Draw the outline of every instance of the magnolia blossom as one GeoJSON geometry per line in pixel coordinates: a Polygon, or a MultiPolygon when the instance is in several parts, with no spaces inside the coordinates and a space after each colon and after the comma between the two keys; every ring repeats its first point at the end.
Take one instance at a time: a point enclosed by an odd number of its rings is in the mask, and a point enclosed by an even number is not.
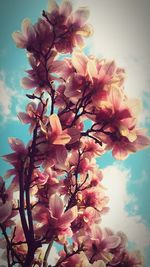
{"type": "Polygon", "coordinates": [[[104,260],[104,262],[108,263],[112,260],[113,256],[110,252],[110,250],[116,248],[119,244],[121,240],[120,240],[119,236],[113,235],[108,235],[107,233],[103,232],[102,231],[98,225],[94,225],[91,230],[91,233],[90,240],[86,240],[85,246],[86,250],[86,254],[91,260],[91,262],[93,262],[100,259],[104,260]]]}
{"type": "Polygon", "coordinates": [[[7,171],[6,176],[7,178],[11,176],[12,175],[18,175],[18,174],[22,167],[22,163],[27,155],[27,150],[23,142],[17,138],[9,138],[8,141],[12,150],[14,151],[13,153],[9,154],[3,156],[3,159],[8,162],[12,165],[14,166],[14,168],[7,171]]]}
{"type": "Polygon", "coordinates": [[[24,19],[22,23],[22,33],[18,31],[19,32],[14,32],[12,35],[13,38],[16,43],[17,47],[22,48],[27,48],[36,41],[36,33],[35,33],[33,25],[32,25],[30,20],[28,19],[24,19]]]}
{"type": "Polygon", "coordinates": [[[93,133],[95,130],[94,136],[98,137],[102,142],[106,144],[106,148],[108,149],[112,148],[112,152],[113,156],[117,159],[125,159],[129,154],[145,147],[149,145],[149,138],[145,135],[143,130],[139,130],[136,125],[137,123],[137,115],[139,112],[140,105],[139,101],[133,99],[129,101],[122,93],[118,88],[112,88],[105,100],[101,102],[97,111],[96,110],[96,115],[94,120],[96,121],[95,126],[93,129],[93,133]]]}
{"type": "Polygon", "coordinates": [[[56,81],[59,80],[59,73],[61,73],[61,70],[63,66],[63,62],[59,60],[56,59],[57,53],[55,50],[52,50],[49,56],[46,67],[43,59],[39,60],[40,59],[36,59],[36,57],[31,54],[28,57],[29,62],[32,68],[32,69],[26,71],[28,75],[28,76],[23,78],[21,84],[25,89],[30,89],[35,88],[35,94],[40,94],[44,91],[46,91],[50,93],[52,89],[51,83],[56,80],[56,81]]]}
{"type": "Polygon", "coordinates": [[[41,103],[38,104],[38,107],[34,102],[30,102],[26,107],[26,113],[24,112],[20,112],[19,111],[18,116],[21,122],[26,124],[30,124],[29,130],[31,134],[32,133],[37,123],[37,117],[40,118],[43,111],[43,107],[41,103]]]}
{"type": "Polygon", "coordinates": [[[47,239],[51,241],[51,238],[55,238],[55,240],[62,243],[66,242],[66,237],[72,235],[71,227],[71,223],[75,220],[78,215],[78,213],[77,206],[75,206],[70,209],[66,211],[64,209],[64,204],[61,198],[56,193],[51,196],[49,200],[49,204],[48,209],[41,205],[38,205],[34,210],[34,219],[38,221],[39,221],[39,225],[36,226],[36,231],[37,235],[41,234],[43,230],[44,231],[47,231],[47,239]]]}
{"type": "Polygon", "coordinates": [[[86,22],[88,18],[89,14],[89,11],[85,8],[80,8],[74,12],[72,12],[72,5],[70,1],[63,1],[61,5],[59,7],[56,2],[57,1],[49,1],[48,10],[48,12],[46,13],[51,24],[55,29],[56,38],[55,43],[56,50],[63,53],[68,53],[72,52],[73,48],[76,46],[83,47],[84,43],[83,42],[83,37],[88,37],[92,32],[91,26],[87,25],[86,22]]]}
{"type": "Polygon", "coordinates": [[[66,130],[62,130],[62,127],[59,118],[56,114],[54,114],[49,117],[49,122],[50,128],[49,126],[47,127],[43,124],[41,122],[41,128],[42,132],[46,134],[46,138],[49,139],[50,142],[55,145],[59,145],[63,144],[63,145],[67,144],[70,140],[72,138],[68,135],[66,130]]]}

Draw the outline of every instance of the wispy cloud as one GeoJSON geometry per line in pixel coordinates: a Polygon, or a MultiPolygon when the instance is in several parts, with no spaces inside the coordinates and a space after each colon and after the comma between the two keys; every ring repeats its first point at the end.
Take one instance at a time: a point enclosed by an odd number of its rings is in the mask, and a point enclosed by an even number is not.
{"type": "Polygon", "coordinates": [[[13,89],[15,88],[14,86],[10,87],[7,85],[6,80],[6,74],[2,71],[0,71],[0,110],[1,124],[3,124],[11,120],[12,121],[13,119],[13,121],[17,120],[17,112],[21,110],[23,110],[24,105],[22,104],[25,104],[25,98],[23,94],[19,93],[17,89],[13,89]]]}
{"type": "Polygon", "coordinates": [[[5,75],[1,70],[0,75],[0,95],[1,93],[0,100],[0,115],[4,116],[5,117],[9,117],[11,113],[12,99],[16,94],[16,93],[13,89],[8,87],[5,82],[5,75]]]}
{"type": "MultiPolygon", "coordinates": [[[[56,243],[54,243],[51,249],[50,253],[48,257],[48,263],[51,265],[55,265],[59,258],[58,251],[56,247],[56,243]]],[[[43,249],[43,253],[45,253],[47,248],[47,245],[43,245],[42,247],[43,249]]]]}
{"type": "Polygon", "coordinates": [[[130,171],[116,164],[108,167],[104,169],[104,180],[103,184],[108,188],[107,193],[110,198],[110,204],[109,202],[110,209],[109,213],[103,217],[102,224],[104,227],[108,227],[113,229],[116,231],[120,230],[126,233],[130,241],[135,244],[137,248],[141,249],[144,253],[146,247],[150,246],[150,229],[144,223],[142,218],[140,214],[139,215],[134,215],[135,210],[137,214],[138,208],[138,200],[133,195],[129,195],[127,189],[128,182],[130,182],[130,171]],[[128,203],[132,203],[133,211],[133,215],[129,215],[126,206],[128,203]]]}
{"type": "Polygon", "coordinates": [[[145,170],[143,170],[140,177],[136,180],[132,181],[132,184],[135,185],[140,186],[144,186],[142,185],[148,181],[148,175],[145,170]]]}

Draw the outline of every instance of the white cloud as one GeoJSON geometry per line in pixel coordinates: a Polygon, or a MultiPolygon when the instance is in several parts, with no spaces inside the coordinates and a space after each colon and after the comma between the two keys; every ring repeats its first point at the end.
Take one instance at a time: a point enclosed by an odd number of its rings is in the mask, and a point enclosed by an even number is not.
{"type": "Polygon", "coordinates": [[[6,122],[10,120],[12,120],[14,121],[18,120],[17,116],[14,111],[19,112],[17,111],[22,111],[26,102],[25,95],[24,97],[24,92],[18,92],[15,88],[14,90],[15,85],[13,82],[13,87],[11,88],[6,84],[6,80],[5,73],[2,71],[0,71],[0,115],[2,119],[1,121],[1,125],[6,122]],[[14,107],[14,102],[15,104],[15,110],[14,107]]]}
{"type": "Polygon", "coordinates": [[[48,260],[48,263],[52,265],[55,265],[57,261],[59,258],[58,253],[56,247],[53,246],[50,253],[48,260]]]}
{"type": "Polygon", "coordinates": [[[110,57],[115,58],[121,63],[123,59],[125,60],[126,58],[131,57],[136,60],[137,58],[141,60],[142,65],[146,63],[149,69],[149,61],[150,57],[149,52],[149,44],[150,28],[148,27],[150,19],[149,16],[150,2],[147,0],[139,1],[141,0],[128,0],[124,1],[116,0],[111,1],[109,0],[81,0],[79,1],[72,1],[75,7],[80,6],[85,6],[89,7],[90,11],[90,17],[89,22],[94,26],[93,45],[93,50],[96,54],[103,55],[106,57],[110,57]]]}
{"type": "Polygon", "coordinates": [[[108,214],[103,217],[102,222],[102,227],[108,227],[116,231],[120,230],[127,234],[129,241],[133,242],[136,246],[136,248],[141,249],[144,253],[144,249],[148,246],[150,246],[150,228],[145,226],[140,215],[129,215],[126,209],[126,204],[130,202],[133,206],[133,213],[138,210],[138,203],[137,199],[133,196],[128,194],[127,189],[127,185],[130,180],[130,171],[116,164],[108,167],[104,169],[104,178],[103,183],[108,189],[107,194],[110,198],[109,207],[110,205],[110,210],[108,214]]]}
{"type": "MultiPolygon", "coordinates": [[[[55,265],[59,258],[57,248],[56,250],[55,244],[55,242],[51,249],[48,259],[48,264],[53,265],[55,265]]],[[[43,252],[45,252],[47,248],[47,245],[43,245],[42,249],[43,247],[43,252]]]]}
{"type": "Polygon", "coordinates": [[[14,90],[8,87],[5,82],[5,76],[3,72],[1,72],[0,75],[0,108],[1,108],[0,110],[0,114],[6,117],[10,115],[11,112],[12,98],[16,94],[14,90]]]}
{"type": "Polygon", "coordinates": [[[133,181],[132,180],[132,184],[136,185],[141,186],[146,182],[148,181],[148,176],[145,170],[143,170],[141,175],[137,180],[133,181]]]}

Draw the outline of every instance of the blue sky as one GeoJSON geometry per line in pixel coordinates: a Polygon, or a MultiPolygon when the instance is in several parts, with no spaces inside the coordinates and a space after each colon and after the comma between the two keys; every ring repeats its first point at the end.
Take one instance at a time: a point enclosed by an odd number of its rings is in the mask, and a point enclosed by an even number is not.
{"type": "MultiPolygon", "coordinates": [[[[115,58],[120,67],[125,67],[127,74],[126,91],[129,96],[142,98],[143,106],[142,114],[140,118],[140,125],[147,128],[150,136],[150,108],[149,104],[150,96],[150,63],[149,46],[150,30],[148,26],[150,22],[149,14],[150,10],[150,6],[149,1],[130,0],[124,1],[112,0],[111,5],[109,0],[98,0],[88,1],[83,0],[79,1],[72,1],[75,6],[86,5],[90,7],[91,13],[90,23],[94,25],[95,33],[88,43],[88,51],[92,54],[109,58],[115,58]]],[[[103,224],[111,224],[114,229],[126,231],[132,244],[138,245],[144,252],[146,256],[146,260],[145,267],[150,267],[150,211],[149,202],[150,190],[150,148],[132,155],[125,162],[115,162],[110,153],[97,161],[104,170],[106,177],[104,183],[110,188],[108,191],[113,204],[111,206],[112,211],[104,221],[103,224]]],[[[18,122],[17,117],[17,112],[24,109],[25,104],[24,97],[25,91],[21,88],[20,83],[21,78],[25,76],[24,72],[28,66],[26,56],[24,51],[16,48],[12,40],[11,35],[13,31],[20,29],[22,20],[27,16],[35,23],[42,10],[46,8],[47,4],[47,0],[5,0],[0,3],[1,14],[0,19],[1,30],[0,53],[0,124],[1,128],[0,135],[0,155],[8,153],[10,149],[7,143],[7,138],[11,136],[20,138],[27,142],[29,136],[27,127],[18,122]]],[[[4,174],[8,166],[0,160],[1,171],[0,176],[4,174]]]]}

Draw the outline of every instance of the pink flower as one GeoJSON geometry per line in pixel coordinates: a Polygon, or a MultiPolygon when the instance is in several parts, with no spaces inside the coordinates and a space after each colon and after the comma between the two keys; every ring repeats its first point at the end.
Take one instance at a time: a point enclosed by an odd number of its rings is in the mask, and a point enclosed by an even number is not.
{"type": "MultiPolygon", "coordinates": [[[[49,23],[45,20],[41,18],[39,18],[37,23],[33,26],[36,33],[36,43],[34,45],[33,49],[34,55],[35,57],[39,57],[39,55],[41,52],[45,55],[49,51],[49,47],[52,46],[53,46],[53,42],[54,34],[52,28],[49,23]],[[39,53],[39,54],[37,53],[38,51],[39,53]]],[[[32,43],[31,46],[33,45],[32,43]]],[[[32,53],[32,48],[31,51],[32,53]]]]}
{"type": "Polygon", "coordinates": [[[120,239],[118,236],[110,234],[109,236],[107,232],[102,231],[98,225],[93,225],[91,232],[90,239],[86,240],[85,245],[85,253],[92,263],[93,262],[96,260],[104,260],[105,263],[107,263],[111,261],[113,257],[113,256],[110,252],[110,250],[116,248],[119,244],[121,240],[120,239]]]}
{"type": "Polygon", "coordinates": [[[46,201],[47,203],[47,201],[46,197],[48,193],[48,195],[49,197],[57,192],[61,192],[61,188],[63,187],[63,183],[61,179],[60,181],[61,176],[65,175],[64,174],[64,172],[60,171],[57,168],[57,172],[55,169],[55,165],[54,168],[49,167],[44,170],[44,172],[40,172],[39,170],[35,170],[33,174],[33,182],[36,186],[37,183],[38,187],[40,185],[36,194],[39,199],[44,203],[44,201],[46,201]],[[59,175],[59,180],[58,178],[59,175]],[[44,199],[45,197],[45,200],[44,199]]]}
{"type": "Polygon", "coordinates": [[[37,121],[41,116],[43,110],[43,106],[40,102],[38,105],[38,106],[33,102],[29,103],[26,107],[26,113],[24,112],[20,112],[19,111],[18,116],[21,122],[26,124],[30,124],[30,128],[29,129],[30,133],[32,133],[36,125],[37,121]]]}
{"type": "Polygon", "coordinates": [[[65,97],[69,98],[73,104],[76,104],[78,100],[82,97],[83,93],[83,88],[85,88],[86,81],[84,77],[81,74],[75,73],[69,78],[67,85],[66,83],[66,88],[64,93],[65,97]]]}
{"type": "MultiPolygon", "coordinates": [[[[75,206],[70,209],[66,211],[64,209],[64,204],[61,198],[56,194],[51,195],[49,201],[49,206],[48,208],[44,208],[44,206],[40,205],[37,206],[39,207],[35,207],[34,214],[35,212],[34,218],[40,222],[41,223],[41,231],[43,232],[42,228],[43,229],[48,232],[47,237],[49,240],[53,237],[58,241],[64,243],[66,239],[66,236],[71,236],[72,234],[71,227],[71,223],[75,220],[78,215],[78,213],[77,206],[75,206]]],[[[37,234],[40,230],[38,230],[37,228],[37,234]]]]}
{"type": "Polygon", "coordinates": [[[113,266],[120,267],[120,266],[137,267],[143,267],[144,265],[144,259],[140,251],[127,251],[127,249],[123,249],[125,250],[121,252],[123,253],[120,253],[119,257],[117,258],[118,255],[115,255],[113,259],[110,263],[110,265],[108,265],[108,267],[113,266]],[[113,260],[116,259],[116,262],[113,260]]]}
{"type": "Polygon", "coordinates": [[[72,52],[73,48],[77,46],[83,47],[83,37],[88,37],[92,32],[91,27],[85,23],[87,20],[89,15],[89,11],[85,8],[81,8],[77,10],[74,12],[72,12],[72,6],[70,1],[63,1],[61,5],[60,4],[60,8],[55,1],[50,1],[49,3],[47,15],[49,20],[53,26],[55,30],[56,37],[55,42],[55,46],[57,50],[58,51],[64,53],[68,53],[72,52]]]}
{"type": "Polygon", "coordinates": [[[77,206],[74,206],[74,207],[70,209],[65,212],[64,211],[64,205],[62,199],[56,194],[55,194],[51,196],[49,202],[49,206],[50,216],[52,220],[57,221],[57,226],[59,226],[61,228],[65,227],[70,226],[71,222],[77,217],[77,206]]]}
{"type": "MultiPolygon", "coordinates": [[[[100,216],[99,212],[94,209],[94,207],[83,207],[78,205],[79,209],[79,215],[76,220],[72,223],[72,229],[75,234],[82,229],[84,232],[89,233],[91,228],[94,225],[92,224],[99,223],[100,221],[100,216]]],[[[78,194],[77,197],[78,199],[78,194]]]]}
{"type": "MultiPolygon", "coordinates": [[[[12,150],[15,152],[7,155],[4,155],[3,158],[6,162],[7,161],[14,166],[15,170],[15,173],[20,171],[21,165],[21,161],[24,160],[27,154],[27,148],[26,150],[25,146],[22,141],[16,138],[9,138],[8,140],[12,150]]],[[[14,174],[14,172],[12,169],[10,172],[9,170],[9,175],[14,174]]]]}
{"type": "Polygon", "coordinates": [[[86,157],[91,160],[93,157],[97,157],[103,154],[104,153],[104,149],[98,144],[93,140],[89,138],[82,138],[82,143],[81,145],[84,152],[84,157],[86,157]]]}
{"type": "Polygon", "coordinates": [[[45,120],[45,125],[44,123],[40,121],[41,126],[41,130],[40,135],[38,140],[39,144],[37,147],[38,149],[38,154],[39,162],[41,157],[40,155],[42,155],[43,162],[43,166],[47,168],[47,167],[51,167],[54,166],[60,168],[60,167],[65,168],[65,163],[67,156],[67,150],[65,146],[71,140],[71,136],[68,133],[67,129],[63,130],[58,115],[54,114],[45,120]],[[51,154],[52,155],[54,156],[52,158],[51,154]]]}
{"type": "Polygon", "coordinates": [[[42,132],[46,134],[46,138],[50,141],[51,144],[58,145],[63,145],[67,144],[70,140],[71,138],[69,134],[67,134],[67,130],[62,130],[62,127],[59,118],[56,114],[54,114],[49,117],[49,122],[50,128],[49,126],[47,127],[41,123],[41,128],[42,132]]]}
{"type": "Polygon", "coordinates": [[[142,267],[144,265],[144,261],[143,256],[142,256],[140,251],[134,251],[132,252],[127,252],[124,258],[124,263],[128,265],[130,267],[134,267],[132,266],[137,267],[142,267]]]}
{"type": "Polygon", "coordinates": [[[86,207],[91,207],[95,208],[98,211],[103,214],[103,213],[107,207],[108,206],[106,206],[109,200],[109,198],[105,196],[104,192],[104,188],[100,185],[98,185],[98,186],[86,189],[81,192],[81,201],[80,205],[86,207]]]}
{"type": "Polygon", "coordinates": [[[73,54],[72,59],[72,63],[74,67],[79,74],[84,76],[95,85],[97,85],[96,88],[97,90],[99,84],[99,89],[103,88],[102,87],[101,85],[103,84],[104,85],[109,83],[113,81],[113,78],[116,72],[116,65],[114,61],[99,60],[96,58],[92,56],[89,57],[84,54],[80,52],[76,52],[76,50],[73,54]]]}
{"type": "Polygon", "coordinates": [[[110,135],[110,142],[108,139],[108,144],[111,148],[112,146],[112,153],[115,158],[119,160],[122,160],[128,157],[128,155],[142,149],[147,147],[150,146],[150,138],[146,136],[144,130],[142,129],[138,129],[134,131],[135,136],[135,140],[130,139],[130,141],[126,136],[122,136],[119,132],[117,132],[114,134],[110,135]]]}
{"type": "Polygon", "coordinates": [[[22,80],[22,85],[25,89],[29,89],[36,88],[35,92],[36,94],[40,94],[44,91],[46,91],[51,92],[50,83],[55,80],[59,80],[57,76],[60,72],[61,68],[62,70],[63,62],[61,61],[55,60],[56,55],[57,55],[56,51],[52,50],[51,51],[49,55],[49,60],[48,58],[47,63],[46,67],[45,67],[43,59],[36,59],[31,53],[28,58],[30,64],[32,68],[32,69],[26,71],[28,75],[28,77],[24,77],[22,80]]]}
{"type": "Polygon", "coordinates": [[[48,50],[50,45],[52,44],[53,38],[53,32],[48,22],[43,19],[40,18],[36,24],[34,25],[32,25],[30,20],[28,19],[24,19],[22,23],[22,32],[20,32],[18,31],[13,33],[12,36],[15,42],[17,47],[21,48],[25,48],[28,52],[33,53],[36,58],[40,55],[41,51],[44,54],[46,54],[48,50]]]}
{"type": "Polygon", "coordinates": [[[22,23],[22,33],[18,31],[19,32],[14,32],[12,35],[13,38],[17,46],[17,47],[22,48],[27,48],[27,51],[29,47],[35,42],[36,38],[36,34],[33,26],[32,25],[30,20],[28,19],[24,19],[22,23]]]}
{"type": "Polygon", "coordinates": [[[106,149],[112,149],[112,153],[115,158],[120,160],[126,158],[129,154],[145,147],[149,145],[150,141],[148,137],[143,133],[143,130],[136,129],[137,115],[139,108],[139,101],[135,100],[129,100],[124,96],[120,90],[116,88],[112,88],[108,95],[107,101],[101,101],[101,103],[95,117],[96,124],[93,128],[93,132],[97,132],[93,135],[101,140],[106,145],[106,149]]]}

